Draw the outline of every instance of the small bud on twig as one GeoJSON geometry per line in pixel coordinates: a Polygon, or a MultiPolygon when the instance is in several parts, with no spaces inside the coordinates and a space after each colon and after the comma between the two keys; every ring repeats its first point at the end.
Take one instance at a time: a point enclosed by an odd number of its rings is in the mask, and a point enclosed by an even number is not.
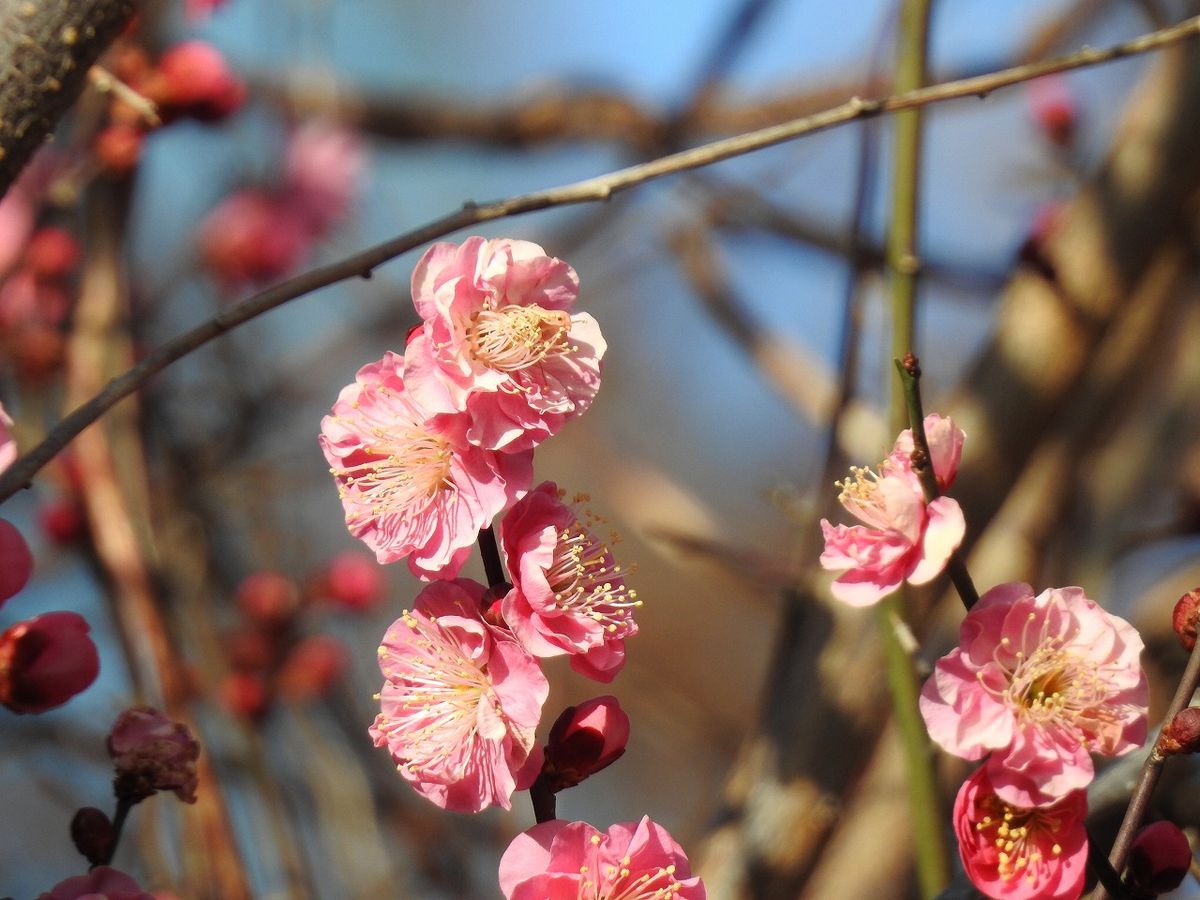
{"type": "Polygon", "coordinates": [[[1179,636],[1184,649],[1191,652],[1195,646],[1197,638],[1197,626],[1200,621],[1200,587],[1186,593],[1178,600],[1173,612],[1172,620],[1174,629],[1179,636]]]}
{"type": "Polygon", "coordinates": [[[1155,749],[1159,756],[1193,753],[1200,750],[1200,707],[1187,707],[1179,712],[1163,729],[1155,749]]]}
{"type": "Polygon", "coordinates": [[[77,850],[93,865],[102,865],[110,859],[117,836],[113,825],[108,816],[101,810],[93,807],[83,807],[76,812],[70,824],[70,833],[72,841],[77,850]]]}

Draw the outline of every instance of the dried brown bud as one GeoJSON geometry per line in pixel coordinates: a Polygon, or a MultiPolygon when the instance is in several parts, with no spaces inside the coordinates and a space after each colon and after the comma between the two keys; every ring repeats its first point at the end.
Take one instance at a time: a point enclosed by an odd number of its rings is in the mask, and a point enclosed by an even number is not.
{"type": "Polygon", "coordinates": [[[1179,712],[1164,728],[1156,746],[1157,753],[1164,756],[1197,752],[1200,748],[1200,707],[1187,707],[1179,712]]]}
{"type": "Polygon", "coordinates": [[[91,865],[103,865],[109,861],[116,839],[116,834],[112,824],[107,815],[99,809],[92,807],[84,807],[77,811],[70,824],[70,835],[75,846],[91,865]]]}
{"type": "Polygon", "coordinates": [[[1190,652],[1194,648],[1197,638],[1197,626],[1200,621],[1200,587],[1186,593],[1178,600],[1173,612],[1173,626],[1185,649],[1190,652]]]}

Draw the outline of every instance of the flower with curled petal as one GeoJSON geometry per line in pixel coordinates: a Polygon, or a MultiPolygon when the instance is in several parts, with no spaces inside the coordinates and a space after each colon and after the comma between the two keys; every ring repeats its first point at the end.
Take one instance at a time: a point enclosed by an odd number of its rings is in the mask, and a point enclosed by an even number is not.
{"type": "Polygon", "coordinates": [[[461,245],[437,243],[420,259],[412,275],[412,297],[423,324],[411,335],[405,354],[417,399],[429,407],[465,411],[471,420],[465,438],[478,446],[510,452],[531,449],[589,407],[599,387],[606,344],[593,317],[571,311],[578,292],[578,276],[566,262],[547,256],[539,245],[524,241],[471,237],[461,245]]]}
{"type": "Polygon", "coordinates": [[[432,582],[420,594],[412,611],[404,613],[388,630],[377,655],[385,683],[380,695],[382,710],[369,731],[377,747],[387,747],[401,775],[421,794],[443,809],[475,813],[494,804],[509,810],[512,791],[530,787],[541,768],[541,753],[535,750],[534,734],[549,687],[535,659],[481,618],[485,586],[466,579],[432,582]]]}
{"type": "Polygon", "coordinates": [[[1143,643],[1132,625],[1100,608],[1077,587],[1049,589],[1035,596],[1028,584],[1012,583],[995,587],[983,595],[961,624],[959,647],[939,660],[920,697],[920,708],[931,737],[947,751],[967,759],[979,759],[991,752],[986,768],[997,795],[1009,805],[1028,807],[1048,803],[1088,785],[1094,774],[1091,752],[1115,757],[1139,748],[1146,738],[1148,689],[1139,658],[1143,643]]]}
{"type": "Polygon", "coordinates": [[[380,564],[408,558],[409,570],[422,579],[455,577],[481,529],[488,527],[494,517],[527,490],[532,478],[532,452],[504,454],[475,447],[462,439],[465,420],[462,416],[433,416],[412,399],[403,357],[390,352],[381,359],[360,369],[354,383],[343,389],[329,416],[322,419],[320,443],[338,486],[349,531],[373,549],[380,564]]]}
{"type": "Polygon", "coordinates": [[[1084,822],[1087,812],[1086,791],[1073,791],[1051,805],[1029,807],[1011,806],[995,794],[986,766],[976,770],[961,787],[954,805],[953,822],[964,870],[971,881],[982,893],[997,900],[1077,900],[1085,885],[1088,843],[1084,822]]]}

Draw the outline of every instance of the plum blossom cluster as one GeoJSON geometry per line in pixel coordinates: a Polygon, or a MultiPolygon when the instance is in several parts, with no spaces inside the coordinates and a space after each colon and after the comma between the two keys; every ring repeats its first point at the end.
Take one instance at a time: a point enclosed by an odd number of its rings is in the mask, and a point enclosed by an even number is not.
{"type": "MultiPolygon", "coordinates": [[[[1130,623],[1103,610],[1078,587],[1054,588],[1037,593],[1026,583],[999,584],[982,595],[962,620],[958,648],[941,658],[920,694],[919,707],[931,738],[945,750],[968,760],[987,760],[963,785],[954,807],[954,824],[965,872],[980,891],[993,898],[1079,898],[1084,888],[1088,843],[1083,821],[1087,810],[1085,789],[1095,776],[1092,755],[1121,756],[1140,746],[1146,739],[1148,690],[1140,659],[1143,643],[1130,623]]],[[[949,420],[933,414],[923,421],[929,456],[916,452],[912,432],[901,433],[889,457],[874,471],[856,468],[841,486],[841,503],[864,524],[847,527],[822,522],[826,543],[821,565],[842,572],[831,588],[836,599],[856,606],[875,602],[904,583],[924,584],[943,572],[966,530],[960,508],[950,497],[925,497],[916,467],[931,465],[939,491],[953,483],[963,445],[963,433],[949,420]]]]}
{"type": "Polygon", "coordinates": [[[321,422],[320,444],[338,489],[348,529],[385,565],[402,561],[426,584],[410,608],[390,625],[378,650],[381,709],[369,731],[376,746],[388,749],[400,775],[433,804],[462,813],[511,806],[513,792],[529,789],[541,824],[515,841],[500,874],[506,897],[704,897],[703,886],[688,874],[686,856],[665,831],[648,819],[614,827],[605,835],[583,822],[569,824],[553,818],[554,795],[613,763],[624,751],[630,723],[614,697],[602,697],[563,711],[543,748],[535,738],[550,687],[538,659],[565,655],[576,672],[603,683],[613,681],[625,662],[625,641],[637,634],[638,599],[612,549],[615,540],[581,494],[571,498],[550,480],[533,487],[533,450],[590,407],[598,390],[606,344],[592,315],[574,310],[580,283],[572,267],[527,241],[473,237],[461,244],[435,243],[418,262],[412,277],[412,298],[421,323],[409,332],[405,348],[362,367],[321,422]],[[477,540],[490,581],[487,586],[459,575],[477,540]]]}

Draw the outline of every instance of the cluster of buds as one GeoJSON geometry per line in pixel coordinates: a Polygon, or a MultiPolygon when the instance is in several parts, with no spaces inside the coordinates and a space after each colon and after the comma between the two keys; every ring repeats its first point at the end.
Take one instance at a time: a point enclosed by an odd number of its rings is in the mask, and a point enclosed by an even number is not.
{"type": "MultiPolygon", "coordinates": [[[[73,306],[73,283],[80,257],[79,243],[69,231],[55,226],[44,226],[27,232],[16,226],[0,234],[0,238],[12,243],[0,251],[0,256],[10,261],[6,265],[0,264],[0,349],[25,379],[40,382],[60,370],[65,350],[62,328],[73,306]]],[[[6,198],[0,205],[0,220],[27,214],[32,224],[33,208],[19,190],[11,199],[6,198]],[[18,208],[27,203],[25,211],[18,208]]]]}

